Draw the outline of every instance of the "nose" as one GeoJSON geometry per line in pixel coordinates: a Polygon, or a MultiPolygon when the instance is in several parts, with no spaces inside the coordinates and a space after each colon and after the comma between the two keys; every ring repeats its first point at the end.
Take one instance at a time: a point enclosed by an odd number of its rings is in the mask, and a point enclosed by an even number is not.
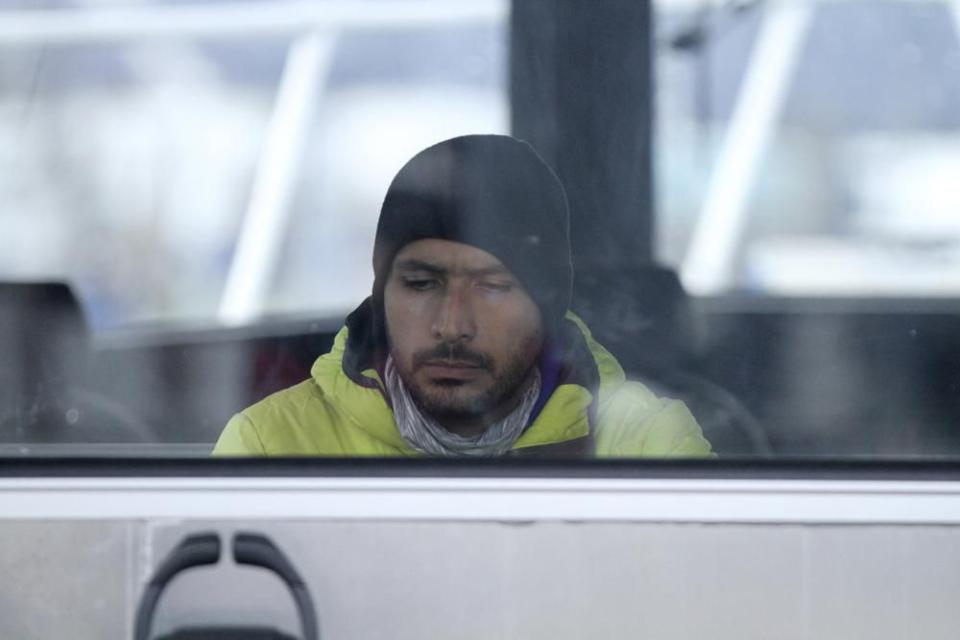
{"type": "Polygon", "coordinates": [[[449,287],[439,301],[439,307],[435,312],[431,329],[435,338],[443,342],[452,342],[469,340],[473,338],[476,332],[476,325],[468,293],[461,288],[449,287]]]}

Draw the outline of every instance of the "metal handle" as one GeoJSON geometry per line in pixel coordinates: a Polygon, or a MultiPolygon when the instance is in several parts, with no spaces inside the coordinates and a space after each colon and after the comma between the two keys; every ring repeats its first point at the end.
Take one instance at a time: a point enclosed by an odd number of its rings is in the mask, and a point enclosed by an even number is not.
{"type": "MultiPolygon", "coordinates": [[[[134,640],[148,640],[155,611],[161,595],[168,584],[179,573],[195,567],[216,564],[219,560],[221,552],[221,541],[218,533],[206,532],[187,537],[165,558],[148,583],[139,604],[135,621],[134,640]]],[[[288,587],[297,607],[304,640],[318,640],[319,636],[315,609],[306,584],[288,559],[266,535],[249,532],[240,532],[234,535],[232,547],[234,561],[239,565],[262,567],[270,571],[282,579],[288,587]]]]}
{"type": "Polygon", "coordinates": [[[134,640],[148,640],[154,613],[163,590],[173,577],[182,572],[195,567],[215,564],[219,561],[221,549],[221,541],[218,534],[210,532],[188,536],[170,553],[156,571],[148,584],[140,601],[136,615],[134,636],[134,640]]]}
{"type": "Polygon", "coordinates": [[[304,640],[319,640],[318,627],[314,605],[306,585],[289,560],[267,536],[250,532],[239,532],[234,535],[232,546],[234,561],[239,565],[257,566],[269,570],[281,578],[287,585],[296,603],[304,640]]]}

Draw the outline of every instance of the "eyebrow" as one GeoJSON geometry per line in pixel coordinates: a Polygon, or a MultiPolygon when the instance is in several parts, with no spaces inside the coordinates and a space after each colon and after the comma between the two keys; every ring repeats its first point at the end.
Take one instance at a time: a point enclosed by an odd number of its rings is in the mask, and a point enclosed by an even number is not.
{"type": "MultiPolygon", "coordinates": [[[[414,259],[406,259],[398,262],[394,267],[399,271],[422,271],[437,275],[446,275],[451,272],[445,267],[425,261],[414,259]]],[[[458,270],[458,273],[464,273],[471,276],[506,275],[511,275],[509,271],[503,266],[497,265],[476,269],[470,269],[458,270]]]]}

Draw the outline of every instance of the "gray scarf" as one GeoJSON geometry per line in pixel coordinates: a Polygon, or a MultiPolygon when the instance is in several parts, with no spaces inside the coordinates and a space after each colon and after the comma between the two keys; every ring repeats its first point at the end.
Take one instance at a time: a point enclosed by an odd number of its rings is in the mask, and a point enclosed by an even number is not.
{"type": "Polygon", "coordinates": [[[417,406],[396,370],[392,357],[388,357],[385,370],[387,387],[393,406],[396,423],[403,439],[416,450],[429,455],[450,457],[465,456],[498,456],[507,452],[521,435],[528,422],[533,408],[540,394],[541,380],[539,370],[535,369],[535,378],[516,409],[502,419],[489,426],[484,432],[472,437],[465,437],[450,432],[432,418],[424,414],[417,406]]]}

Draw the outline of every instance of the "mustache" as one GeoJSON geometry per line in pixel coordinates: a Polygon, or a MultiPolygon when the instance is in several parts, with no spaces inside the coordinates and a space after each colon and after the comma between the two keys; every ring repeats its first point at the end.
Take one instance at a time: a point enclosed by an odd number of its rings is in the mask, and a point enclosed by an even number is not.
{"type": "Polygon", "coordinates": [[[466,363],[492,372],[493,362],[491,357],[483,353],[472,350],[460,343],[444,343],[433,348],[420,351],[413,355],[413,364],[415,369],[435,361],[466,363]]]}

